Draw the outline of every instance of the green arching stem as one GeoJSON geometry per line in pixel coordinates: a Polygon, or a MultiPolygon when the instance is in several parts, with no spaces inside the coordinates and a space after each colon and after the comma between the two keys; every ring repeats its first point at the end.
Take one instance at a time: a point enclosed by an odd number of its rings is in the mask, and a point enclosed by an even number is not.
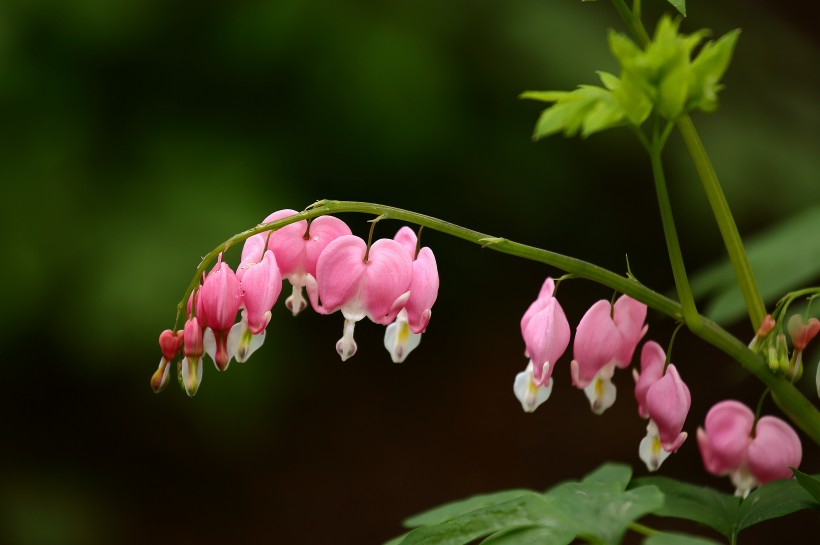
{"type": "MultiPolygon", "coordinates": [[[[736,275],[739,287],[743,296],[754,331],[757,331],[765,316],[766,310],[737,228],[714,169],[691,119],[688,115],[681,115],[677,121],[677,126],[691,157],[713,212],[736,275]]],[[[623,0],[611,0],[615,9],[641,47],[645,47],[651,40],[639,17],[629,9],[623,0]]]]}
{"type": "MultiPolygon", "coordinates": [[[[576,278],[584,278],[621,292],[678,321],[683,319],[683,309],[680,304],[650,289],[633,279],[620,275],[588,262],[553,252],[480,233],[433,217],[397,208],[370,203],[326,200],[317,202],[306,210],[289,217],[255,227],[233,236],[205,256],[199,265],[190,284],[178,306],[177,321],[178,323],[190,295],[196,287],[203,272],[219,253],[256,234],[281,227],[291,223],[324,215],[350,212],[375,215],[387,219],[404,221],[429,228],[499,252],[550,265],[571,274],[576,278]]],[[[749,349],[745,344],[705,317],[700,317],[701,325],[694,333],[734,359],[771,389],[774,399],[787,416],[815,442],[820,444],[820,412],[789,382],[782,377],[772,374],[762,357],[749,349]]]]}
{"type": "Polygon", "coordinates": [[[660,135],[658,129],[658,116],[655,116],[652,139],[649,151],[651,160],[652,170],[665,238],[677,292],[683,308],[684,320],[687,326],[694,332],[701,327],[702,322],[696,307],[684,263],[675,225],[663,169],[661,156],[665,138],[660,135]]]}

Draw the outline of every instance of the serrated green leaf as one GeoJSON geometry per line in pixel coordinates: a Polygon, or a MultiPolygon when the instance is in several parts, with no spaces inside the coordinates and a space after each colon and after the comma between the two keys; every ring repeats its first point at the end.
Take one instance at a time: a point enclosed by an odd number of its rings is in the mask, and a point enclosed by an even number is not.
{"type": "Polygon", "coordinates": [[[625,113],[626,118],[633,124],[639,126],[648,118],[652,110],[652,101],[646,90],[648,86],[646,80],[633,71],[626,71],[621,75],[620,84],[613,92],[613,96],[625,113]]]}
{"type": "Polygon", "coordinates": [[[657,105],[658,113],[669,120],[675,120],[683,111],[690,84],[691,70],[687,56],[681,51],[675,57],[674,61],[670,62],[666,68],[666,72],[658,87],[658,98],[657,105]]]}
{"type": "Polygon", "coordinates": [[[412,516],[403,521],[403,527],[410,528],[439,524],[474,510],[487,507],[512,500],[522,496],[534,494],[532,490],[520,489],[512,489],[486,494],[477,495],[464,499],[445,504],[412,516]]]}
{"type": "Polygon", "coordinates": [[[726,34],[716,41],[706,43],[692,63],[692,70],[691,89],[688,109],[699,109],[707,111],[713,110],[717,104],[717,94],[722,87],[719,83],[730,63],[740,31],[737,29],[726,34]]]}
{"type": "Polygon", "coordinates": [[[771,519],[787,515],[808,508],[819,508],[813,497],[795,480],[790,479],[771,482],[753,491],[740,505],[737,515],[735,527],[737,532],[756,524],[771,519]]]}
{"type": "Polygon", "coordinates": [[[570,93],[566,91],[533,91],[525,91],[520,94],[518,98],[523,99],[535,100],[545,102],[556,102],[570,93]]]}
{"type": "Polygon", "coordinates": [[[600,87],[584,85],[562,97],[552,106],[543,111],[536,124],[533,137],[536,140],[562,131],[566,136],[573,136],[578,133],[589,115],[594,112],[599,102],[613,102],[611,92],[600,87]]]}
{"type": "Polygon", "coordinates": [[[611,91],[615,90],[620,84],[619,78],[610,73],[602,71],[597,71],[598,76],[605,88],[611,91]]]}
{"type": "Polygon", "coordinates": [[[526,526],[503,530],[492,535],[480,543],[483,545],[567,545],[575,539],[575,533],[565,530],[540,526],[526,526]]]}
{"type": "Polygon", "coordinates": [[[621,125],[625,117],[624,111],[611,95],[607,100],[601,100],[593,106],[587,115],[583,119],[581,135],[585,138],[595,133],[621,125]]]}
{"type": "Polygon", "coordinates": [[[685,0],[668,0],[669,4],[673,6],[680,14],[686,17],[686,9],[685,0]]]}
{"type": "Polygon", "coordinates": [[[665,500],[663,506],[654,513],[659,516],[680,518],[701,523],[712,528],[726,537],[731,537],[740,500],[736,497],[725,494],[708,487],[697,486],[666,477],[654,476],[635,479],[630,485],[635,486],[641,486],[652,485],[657,486],[664,495],[665,500]]]}
{"type": "MultiPolygon", "coordinates": [[[[820,222],[820,206],[814,206],[746,242],[747,255],[765,303],[770,306],[790,290],[801,287],[815,280],[820,274],[820,222]]],[[[711,266],[692,276],[691,284],[694,297],[698,300],[711,299],[708,304],[703,306],[705,315],[720,324],[727,325],[746,315],[746,308],[736,282],[732,266],[727,257],[719,263],[711,266]]]]}
{"type": "Polygon", "coordinates": [[[611,481],[606,483],[598,482],[565,483],[552,489],[547,493],[547,497],[554,499],[570,516],[575,531],[580,537],[590,540],[597,540],[606,544],[618,544],[630,523],[644,515],[658,510],[663,504],[664,498],[659,489],[653,486],[646,486],[623,491],[620,482],[611,481]]]}
{"type": "Polygon", "coordinates": [[[820,507],[820,479],[804,473],[792,467],[790,468],[797,481],[815,500],[820,507]]]}
{"type": "Polygon", "coordinates": [[[713,540],[697,536],[693,536],[677,533],[664,532],[651,536],[644,540],[642,545],[721,545],[720,543],[713,540]]]}
{"type": "Polygon", "coordinates": [[[582,481],[584,483],[616,483],[621,491],[625,491],[632,477],[632,470],[630,466],[624,464],[612,463],[605,463],[600,466],[585,476],[582,481]]]}
{"type": "Polygon", "coordinates": [[[628,37],[624,34],[610,30],[608,37],[608,41],[611,52],[622,66],[630,64],[631,61],[642,54],[642,50],[628,37]]]}
{"type": "Polygon", "coordinates": [[[510,528],[536,525],[555,529],[556,533],[562,532],[573,533],[571,522],[564,513],[563,507],[556,505],[555,500],[536,493],[531,493],[509,501],[474,510],[442,523],[418,528],[408,533],[400,545],[464,545],[472,541],[510,528]]]}

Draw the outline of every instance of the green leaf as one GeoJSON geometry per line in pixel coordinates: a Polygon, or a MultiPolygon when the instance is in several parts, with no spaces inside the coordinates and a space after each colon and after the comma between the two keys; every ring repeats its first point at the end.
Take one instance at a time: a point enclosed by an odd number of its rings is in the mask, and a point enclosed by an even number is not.
{"type": "Polygon", "coordinates": [[[660,83],[658,89],[658,113],[669,120],[675,120],[683,111],[689,88],[691,76],[691,70],[687,56],[681,50],[675,57],[674,61],[668,64],[666,68],[667,71],[660,83]]]}
{"type": "MultiPolygon", "coordinates": [[[[820,223],[820,206],[814,206],[762,234],[748,239],[746,248],[751,268],[755,275],[764,301],[770,306],[787,292],[813,281],[820,275],[820,223]]],[[[691,284],[693,293],[697,300],[711,299],[708,305],[702,305],[705,315],[720,324],[727,325],[746,315],[746,308],[736,282],[732,266],[727,257],[719,263],[711,266],[692,276],[691,284]]]]}
{"type": "Polygon", "coordinates": [[[464,499],[448,503],[412,516],[403,521],[403,526],[410,528],[439,524],[474,510],[506,502],[522,496],[534,494],[532,490],[520,489],[512,489],[486,494],[477,495],[464,499]]]}
{"type": "Polygon", "coordinates": [[[510,528],[536,525],[553,529],[556,535],[574,536],[570,519],[564,513],[563,508],[557,505],[554,499],[535,493],[531,493],[509,501],[474,510],[442,523],[431,526],[423,526],[408,533],[400,545],[463,545],[480,538],[510,528]]]}
{"type": "Polygon", "coordinates": [[[706,43],[692,63],[691,95],[689,99],[688,109],[699,109],[707,111],[715,110],[717,103],[717,94],[722,87],[719,83],[730,63],[736,43],[740,33],[739,28],[726,34],[717,41],[706,43]]]}
{"type": "Polygon", "coordinates": [[[573,541],[575,537],[575,533],[559,529],[542,526],[526,526],[503,530],[492,535],[480,543],[483,545],[567,545],[573,541]]]}
{"type": "Polygon", "coordinates": [[[686,9],[685,0],[668,0],[669,4],[673,6],[679,13],[685,17],[687,16],[686,9]]]}
{"type": "Polygon", "coordinates": [[[584,85],[560,98],[554,105],[543,111],[536,124],[533,137],[536,140],[562,131],[567,136],[574,136],[583,128],[583,134],[587,135],[617,125],[623,117],[623,113],[613,98],[611,92],[601,87],[584,85]]]}
{"type": "Polygon", "coordinates": [[[545,102],[556,102],[570,93],[566,91],[530,91],[523,91],[519,96],[520,99],[527,99],[545,102]]]}
{"type": "Polygon", "coordinates": [[[643,54],[642,50],[626,35],[612,30],[608,33],[608,39],[610,50],[621,66],[628,65],[635,59],[643,54]]]}
{"type": "Polygon", "coordinates": [[[726,537],[730,537],[732,533],[740,499],[717,491],[708,487],[697,486],[666,477],[653,476],[635,479],[631,484],[637,486],[654,485],[663,493],[665,500],[663,506],[654,513],[660,516],[680,518],[697,522],[712,528],[726,537]]]}
{"type": "Polygon", "coordinates": [[[642,545],[721,545],[720,543],[707,538],[699,537],[676,533],[660,533],[655,535],[651,536],[644,540],[642,545]]]}
{"type": "Polygon", "coordinates": [[[582,481],[584,483],[616,483],[621,491],[625,491],[632,477],[632,470],[630,466],[624,464],[610,463],[605,463],[600,466],[585,476],[582,481]]]}
{"type": "Polygon", "coordinates": [[[554,499],[570,516],[576,534],[589,540],[597,540],[603,543],[615,545],[619,543],[630,523],[648,513],[656,512],[663,504],[664,498],[659,489],[653,486],[645,486],[623,491],[620,481],[602,482],[565,483],[548,491],[547,497],[554,499]]]}
{"type": "Polygon", "coordinates": [[[814,499],[801,485],[798,481],[790,479],[774,481],[763,486],[754,491],[741,503],[737,514],[736,527],[737,532],[760,522],[790,514],[797,511],[809,508],[818,508],[818,504],[814,499]]]}
{"type": "Polygon", "coordinates": [[[795,468],[790,468],[799,484],[820,504],[820,479],[817,478],[799,471],[795,468]]]}
{"type": "Polygon", "coordinates": [[[610,73],[602,71],[598,71],[597,73],[601,81],[606,89],[613,91],[621,84],[619,78],[610,73]]]}
{"type": "Polygon", "coordinates": [[[391,539],[388,541],[383,543],[383,545],[400,545],[401,543],[405,538],[409,532],[396,537],[391,539]]]}

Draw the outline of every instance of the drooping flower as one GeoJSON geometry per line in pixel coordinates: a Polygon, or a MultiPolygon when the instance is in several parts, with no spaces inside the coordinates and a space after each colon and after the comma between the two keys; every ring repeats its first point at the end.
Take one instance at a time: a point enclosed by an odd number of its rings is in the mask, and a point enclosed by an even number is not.
{"type": "MultiPolygon", "coordinates": [[[[259,262],[267,239],[267,248],[273,252],[282,277],[287,279],[292,286],[292,293],[285,301],[286,306],[295,316],[308,305],[302,296],[302,289],[305,285],[308,273],[316,278],[316,268],[319,257],[327,245],[338,237],[351,234],[350,228],[341,220],[333,216],[321,216],[310,221],[301,220],[283,227],[273,232],[264,232],[249,238],[246,242],[242,258],[244,263],[246,256],[250,261],[257,254],[259,262]]],[[[273,213],[266,217],[263,223],[267,223],[297,214],[296,210],[284,209],[273,213]]]]}
{"type": "Polygon", "coordinates": [[[401,363],[413,349],[419,345],[421,334],[425,331],[431,316],[431,309],[437,297],[439,285],[439,279],[436,262],[433,252],[427,247],[423,247],[417,251],[418,238],[413,230],[406,226],[399,229],[394,239],[405,248],[412,261],[413,272],[410,287],[410,296],[394,322],[386,327],[384,342],[385,348],[390,352],[392,360],[396,363],[401,363]]]}
{"type": "Polygon", "coordinates": [[[353,235],[344,235],[329,243],[318,259],[315,279],[312,274],[306,274],[306,288],[313,308],[320,314],[329,314],[340,309],[345,319],[343,336],[337,343],[336,348],[343,361],[355,354],[357,348],[353,335],[355,323],[365,317],[378,324],[386,325],[394,320],[409,298],[413,269],[410,257],[400,243],[390,239],[379,239],[368,248],[362,239],[353,235]]]}
{"type": "Polygon", "coordinates": [[[711,473],[718,476],[728,475],[736,488],[736,495],[746,497],[753,488],[777,479],[789,478],[791,474],[789,467],[798,467],[802,459],[802,447],[798,436],[788,423],[776,417],[770,416],[761,417],[755,426],[754,415],[750,409],[738,401],[728,400],[714,405],[707,414],[704,428],[698,428],[697,438],[705,468],[711,473]]]}
{"type": "Polygon", "coordinates": [[[174,331],[167,329],[159,335],[159,342],[162,353],[160,364],[151,379],[151,386],[155,393],[158,393],[164,389],[168,382],[170,364],[182,347],[184,335],[182,330],[174,331]]]}
{"type": "Polygon", "coordinates": [[[609,301],[601,300],[595,303],[582,318],[576,330],[571,367],[573,384],[579,389],[583,389],[595,414],[601,414],[613,404],[616,398],[617,391],[611,380],[616,367],[623,368],[629,365],[638,343],[647,330],[644,324],[647,306],[623,294],[613,306],[609,301]]]}
{"type": "Polygon", "coordinates": [[[242,303],[240,283],[232,269],[225,263],[220,255],[216,264],[205,278],[196,298],[196,313],[202,327],[206,327],[203,339],[205,350],[213,360],[218,370],[222,371],[226,370],[236,351],[236,345],[228,345],[228,335],[235,322],[237,314],[242,303]]]}
{"type": "Polygon", "coordinates": [[[203,370],[202,357],[204,351],[203,344],[203,333],[197,317],[193,317],[186,321],[184,329],[184,356],[180,364],[180,379],[185,390],[188,396],[193,397],[196,393],[201,383],[203,370]]]}
{"type": "Polygon", "coordinates": [[[253,262],[251,257],[245,260],[236,275],[240,282],[242,305],[243,309],[240,321],[233,325],[228,335],[227,344],[234,352],[236,360],[241,363],[247,360],[253,352],[264,344],[265,330],[271,318],[271,310],[281,292],[282,286],[282,278],[273,253],[267,249],[262,256],[260,262],[253,262]]]}
{"type": "Polygon", "coordinates": [[[674,364],[669,364],[664,372],[666,356],[662,348],[655,341],[649,341],[643,347],[641,353],[641,373],[632,372],[636,382],[635,391],[639,414],[643,418],[648,418],[647,435],[641,442],[639,448],[639,455],[650,471],[656,471],[670,454],[677,451],[687,437],[687,433],[681,431],[691,405],[691,396],[688,388],[681,378],[674,364]]]}
{"type": "Polygon", "coordinates": [[[566,316],[560,304],[554,296],[555,284],[552,278],[548,277],[544,282],[537,298],[528,308],[522,317],[520,324],[525,346],[525,354],[532,364],[532,380],[536,386],[551,386],[551,375],[558,359],[563,355],[569,343],[571,332],[566,316]]]}

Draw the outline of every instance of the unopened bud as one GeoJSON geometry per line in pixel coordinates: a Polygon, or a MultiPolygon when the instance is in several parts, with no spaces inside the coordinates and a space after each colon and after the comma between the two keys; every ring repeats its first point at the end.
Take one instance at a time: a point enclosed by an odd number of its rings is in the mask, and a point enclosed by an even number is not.
{"type": "Polygon", "coordinates": [[[781,333],[777,335],[776,346],[777,344],[777,357],[779,370],[785,374],[788,374],[789,370],[789,361],[788,348],[786,342],[785,335],[781,333]]]}
{"type": "Polygon", "coordinates": [[[159,336],[159,342],[162,352],[164,358],[170,361],[172,361],[182,346],[183,342],[183,331],[179,330],[175,332],[169,329],[165,329],[159,336]]]}
{"type": "Polygon", "coordinates": [[[757,332],[757,337],[762,338],[768,335],[774,328],[776,324],[775,320],[772,318],[771,314],[767,314],[764,319],[759,328],[757,332]]]}

